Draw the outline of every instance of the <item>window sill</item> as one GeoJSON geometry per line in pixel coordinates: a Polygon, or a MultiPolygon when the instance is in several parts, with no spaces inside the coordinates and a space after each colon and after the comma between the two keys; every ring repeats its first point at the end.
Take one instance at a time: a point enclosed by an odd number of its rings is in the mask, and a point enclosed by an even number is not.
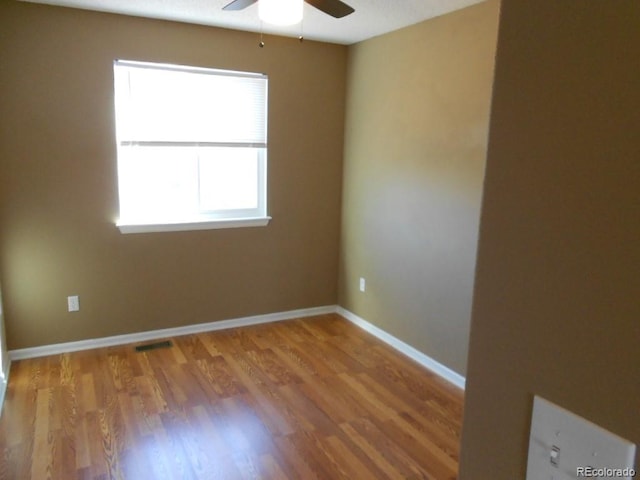
{"type": "Polygon", "coordinates": [[[188,231],[198,230],[221,229],[266,226],[272,218],[268,216],[263,217],[234,219],[226,219],[176,223],[137,224],[118,222],[116,224],[122,234],[126,234],[160,232],[188,231]]]}

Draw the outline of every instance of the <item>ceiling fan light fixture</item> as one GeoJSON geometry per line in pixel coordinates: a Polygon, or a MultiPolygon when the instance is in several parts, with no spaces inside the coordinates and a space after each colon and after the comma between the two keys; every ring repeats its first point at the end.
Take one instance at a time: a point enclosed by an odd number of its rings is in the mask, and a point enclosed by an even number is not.
{"type": "Polygon", "coordinates": [[[259,13],[259,17],[263,22],[276,25],[284,26],[297,24],[302,20],[303,14],[303,6],[304,0],[258,0],[259,13]]]}

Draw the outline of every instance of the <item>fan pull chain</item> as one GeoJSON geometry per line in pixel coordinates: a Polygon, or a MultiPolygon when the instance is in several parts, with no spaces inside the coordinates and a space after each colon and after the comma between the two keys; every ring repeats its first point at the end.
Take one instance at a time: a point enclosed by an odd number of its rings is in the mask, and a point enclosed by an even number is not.
{"type": "Polygon", "coordinates": [[[300,43],[301,43],[304,41],[304,37],[303,33],[304,29],[304,14],[303,17],[300,22],[300,34],[298,38],[300,43]]]}
{"type": "Polygon", "coordinates": [[[261,20],[260,25],[260,38],[259,47],[262,48],[266,45],[265,44],[263,40],[263,23],[261,20]]]}

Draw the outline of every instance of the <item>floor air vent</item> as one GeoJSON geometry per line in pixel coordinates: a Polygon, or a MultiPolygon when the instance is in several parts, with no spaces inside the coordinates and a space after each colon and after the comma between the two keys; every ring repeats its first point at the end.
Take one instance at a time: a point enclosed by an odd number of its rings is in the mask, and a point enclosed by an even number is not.
{"type": "Polygon", "coordinates": [[[172,342],[170,341],[160,341],[162,342],[158,342],[142,345],[136,346],[135,349],[137,352],[141,352],[161,348],[167,348],[172,347],[172,342]]]}

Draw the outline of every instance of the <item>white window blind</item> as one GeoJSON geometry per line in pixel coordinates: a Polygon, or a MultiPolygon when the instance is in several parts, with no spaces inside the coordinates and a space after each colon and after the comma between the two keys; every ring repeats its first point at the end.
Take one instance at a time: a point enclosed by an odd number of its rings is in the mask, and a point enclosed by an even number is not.
{"type": "Polygon", "coordinates": [[[267,75],[260,74],[118,60],[114,64],[116,131],[118,147],[118,173],[120,200],[120,225],[136,225],[189,224],[231,220],[266,219],[267,84],[267,75]]]}

